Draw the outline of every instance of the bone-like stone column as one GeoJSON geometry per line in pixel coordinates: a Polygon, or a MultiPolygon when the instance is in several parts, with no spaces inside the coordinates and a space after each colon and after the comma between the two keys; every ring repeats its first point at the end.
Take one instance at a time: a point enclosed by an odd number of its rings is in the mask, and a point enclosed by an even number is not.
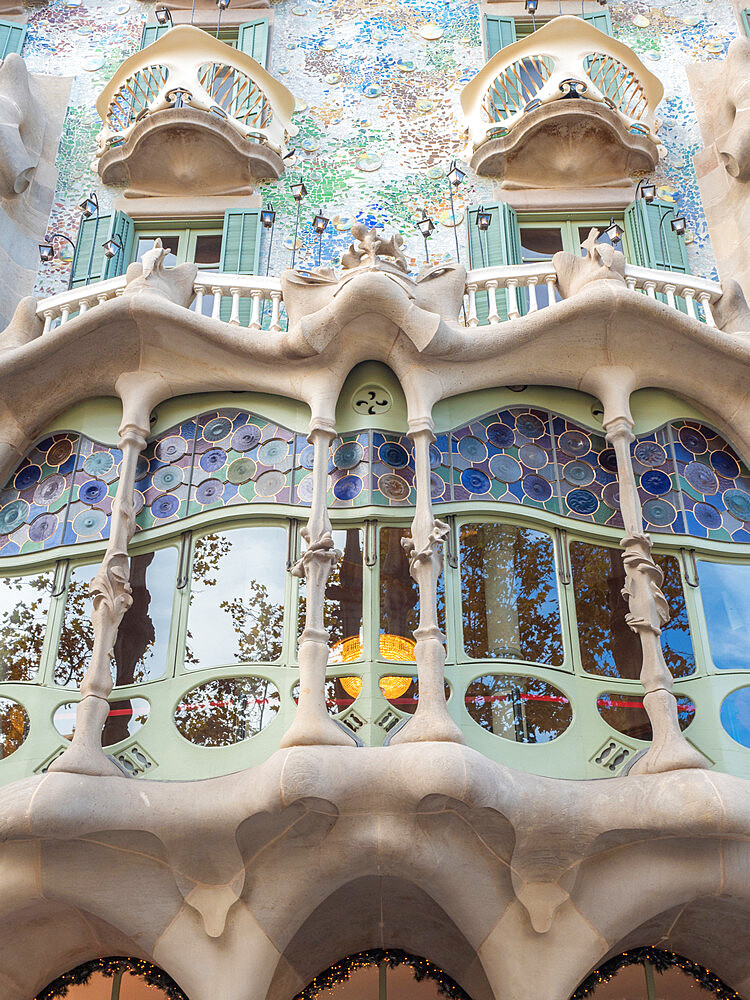
{"type": "Polygon", "coordinates": [[[110,536],[102,563],[88,587],[93,601],[91,613],[94,636],[91,659],[80,687],[81,698],[76,711],[76,724],[71,744],[51,766],[49,770],[99,775],[123,775],[122,771],[104,752],[102,745],[102,730],[110,709],[108,699],[113,687],[110,665],[114,645],[122,618],[132,603],[128,546],[135,532],[134,491],[137,460],[146,443],[154,397],[147,379],[135,374],[120,376],[117,387],[123,403],[123,417],[119,432],[119,444],[122,456],[117,492],[112,504],[110,536]]]}
{"type": "Polygon", "coordinates": [[[415,653],[419,685],[419,697],[416,712],[392,738],[391,743],[437,741],[466,742],[460,729],[448,712],[445,699],[444,682],[445,651],[444,638],[438,626],[437,607],[437,584],[443,567],[442,544],[448,533],[448,526],[434,518],[431,495],[429,447],[435,438],[431,419],[409,421],[409,436],[414,445],[415,465],[416,506],[410,538],[403,538],[402,543],[409,558],[410,574],[418,585],[420,604],[418,628],[413,632],[416,640],[415,653]]]}
{"type": "Polygon", "coordinates": [[[673,693],[673,677],[665,662],[661,642],[661,629],[669,620],[669,607],[661,588],[663,573],[651,556],[651,538],[643,531],[641,504],[637,489],[629,446],[634,439],[632,418],[629,411],[613,415],[605,413],[604,426],[608,441],[616,452],[619,486],[620,504],[625,530],[622,544],[626,581],[623,593],[628,603],[627,623],[640,639],[642,650],[641,682],[645,691],[644,706],[650,720],[653,734],[651,746],[645,755],[637,760],[630,773],[654,773],[687,768],[700,768],[709,766],[707,760],[687,742],[679,727],[676,698],[673,693]]]}
{"type": "Polygon", "coordinates": [[[325,677],[329,651],[328,634],[324,622],[324,607],[326,584],[334,566],[343,554],[334,547],[327,503],[328,454],[330,445],[336,434],[333,424],[325,419],[313,417],[308,440],[313,446],[313,491],[309,520],[302,532],[306,545],[305,552],[290,572],[306,581],[306,619],[298,650],[299,674],[299,701],[293,722],[281,741],[281,747],[312,745],[336,745],[353,746],[357,742],[326,712],[325,677]]]}

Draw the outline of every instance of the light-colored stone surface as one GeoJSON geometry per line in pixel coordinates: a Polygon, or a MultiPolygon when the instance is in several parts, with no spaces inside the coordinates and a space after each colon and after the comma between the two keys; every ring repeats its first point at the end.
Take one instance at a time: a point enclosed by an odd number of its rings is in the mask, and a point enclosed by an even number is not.
{"type": "Polygon", "coordinates": [[[285,1000],[329,964],[353,951],[386,945],[410,948],[441,966],[478,1000],[565,999],[590,970],[625,943],[678,947],[740,990],[750,979],[750,958],[729,939],[700,933],[712,918],[741,920],[750,908],[746,781],[697,771],[596,782],[564,782],[514,772],[456,744],[425,744],[375,749],[305,747],[280,752],[252,771],[197,783],[141,783],[66,774],[29,779],[3,791],[0,825],[0,869],[8,874],[0,905],[0,975],[7,1000],[25,1000],[72,963],[116,951],[150,957],[176,979],[192,1000],[270,998],[285,1000]],[[35,954],[35,964],[20,960],[23,952],[35,954]]]}
{"type": "Polygon", "coordinates": [[[39,263],[38,244],[44,239],[57,180],[56,156],[70,89],[70,79],[28,75],[24,61],[16,53],[10,53],[0,65],[0,326],[7,325],[19,300],[32,291],[39,263]]]}

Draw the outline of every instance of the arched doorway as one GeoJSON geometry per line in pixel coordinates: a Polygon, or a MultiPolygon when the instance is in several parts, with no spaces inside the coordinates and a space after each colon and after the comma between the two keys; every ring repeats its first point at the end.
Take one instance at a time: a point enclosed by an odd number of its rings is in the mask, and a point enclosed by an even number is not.
{"type": "Polygon", "coordinates": [[[35,1000],[56,1000],[63,997],[67,1000],[189,1000],[168,974],[145,960],[117,957],[97,959],[79,966],[59,977],[38,994],[35,1000]]]}
{"type": "Polygon", "coordinates": [[[314,977],[310,984],[296,996],[294,1000],[326,1000],[332,990],[336,990],[336,1000],[421,1000],[440,1000],[447,997],[451,1000],[472,1000],[467,993],[441,969],[426,959],[398,949],[373,949],[348,956],[314,977]]]}
{"type": "Polygon", "coordinates": [[[651,947],[634,949],[614,957],[588,976],[572,996],[570,1000],[581,1000],[591,997],[595,1000],[700,1000],[707,993],[711,993],[718,1000],[744,1000],[708,969],[675,953],[651,947]]]}

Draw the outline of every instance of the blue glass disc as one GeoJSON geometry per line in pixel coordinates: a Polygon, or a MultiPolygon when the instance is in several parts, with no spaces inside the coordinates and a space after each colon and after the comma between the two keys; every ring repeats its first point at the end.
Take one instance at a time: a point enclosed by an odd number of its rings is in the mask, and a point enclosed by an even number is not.
{"type": "Polygon", "coordinates": [[[155,499],[151,505],[151,509],[154,516],[159,519],[163,519],[173,516],[177,511],[179,507],[179,499],[173,495],[163,495],[155,499]]]}
{"type": "Polygon", "coordinates": [[[20,470],[16,475],[14,479],[14,487],[20,491],[27,489],[35,485],[41,477],[42,471],[40,466],[36,465],[29,465],[20,470]]]}
{"type": "Polygon", "coordinates": [[[570,456],[575,458],[579,458],[588,453],[591,449],[591,442],[589,436],[583,432],[575,430],[569,430],[560,435],[558,445],[561,451],[570,456]]]}
{"type": "Polygon", "coordinates": [[[667,494],[672,488],[671,478],[665,473],[658,470],[648,470],[641,475],[640,480],[641,486],[649,493],[656,496],[667,494]]]}
{"type": "Polygon", "coordinates": [[[259,448],[258,455],[258,460],[260,464],[267,466],[273,466],[283,461],[288,456],[289,446],[287,442],[279,438],[274,438],[267,441],[259,448]]]}
{"type": "Polygon", "coordinates": [[[231,446],[234,450],[242,452],[251,450],[258,445],[261,439],[261,431],[255,424],[249,424],[236,430],[231,439],[231,446]]]}
{"type": "Polygon", "coordinates": [[[523,436],[532,439],[540,438],[545,432],[545,426],[542,420],[533,414],[527,413],[521,413],[516,419],[516,426],[518,430],[523,436]]]}
{"type": "Polygon", "coordinates": [[[677,516],[677,512],[673,505],[666,500],[658,499],[649,499],[643,505],[643,515],[646,521],[653,525],[662,527],[667,526],[673,523],[677,516]]]}
{"type": "Polygon", "coordinates": [[[359,464],[364,459],[364,450],[361,444],[356,441],[351,441],[343,444],[336,450],[333,457],[333,461],[336,468],[343,470],[350,469],[359,464]]]}
{"type": "Polygon", "coordinates": [[[61,497],[65,490],[66,486],[66,481],[64,476],[58,473],[54,473],[41,481],[37,487],[34,494],[34,503],[45,507],[61,497]]]}
{"type": "Polygon", "coordinates": [[[689,462],[684,469],[684,476],[688,483],[698,492],[704,494],[713,494],[717,492],[719,486],[717,478],[713,471],[707,466],[699,462],[689,462]]]}
{"type": "Polygon", "coordinates": [[[502,423],[492,423],[487,428],[487,439],[495,448],[504,449],[514,444],[515,437],[513,429],[502,423]]]}
{"type": "Polygon", "coordinates": [[[107,494],[108,490],[107,484],[98,479],[92,479],[83,484],[79,488],[79,499],[88,504],[93,505],[100,502],[107,494]]]}
{"type": "Polygon", "coordinates": [[[160,491],[167,492],[172,490],[182,482],[183,474],[181,468],[176,466],[165,466],[156,470],[153,476],[152,481],[154,488],[160,491]]]}
{"type": "Polygon", "coordinates": [[[725,451],[717,450],[710,455],[710,463],[714,470],[721,476],[728,479],[736,479],[740,474],[740,467],[735,458],[725,451]]]}
{"type": "Polygon", "coordinates": [[[379,455],[382,462],[392,468],[399,468],[407,466],[409,457],[405,448],[395,442],[384,442],[379,449],[379,455]]]}
{"type": "Polygon", "coordinates": [[[634,456],[639,463],[650,468],[657,468],[663,465],[667,459],[666,451],[658,442],[644,441],[636,444],[634,451],[634,456]]]}
{"type": "Polygon", "coordinates": [[[215,502],[221,498],[223,494],[223,485],[220,481],[213,479],[207,479],[196,488],[195,495],[196,500],[199,504],[203,505],[215,502]]]}
{"type": "Polygon", "coordinates": [[[693,508],[693,512],[696,519],[701,525],[710,530],[720,528],[722,523],[721,515],[717,509],[711,505],[707,503],[700,502],[695,504],[693,508]]]}
{"type": "Polygon", "coordinates": [[[458,453],[466,460],[472,462],[483,462],[487,457],[487,449],[485,444],[477,438],[473,436],[462,437],[458,442],[458,453]]]}
{"type": "Polygon", "coordinates": [[[736,518],[743,521],[750,521],[750,494],[740,489],[729,489],[723,495],[723,499],[729,512],[736,518]]]}
{"type": "Polygon", "coordinates": [[[200,467],[207,472],[214,472],[222,468],[226,462],[227,454],[223,449],[217,448],[209,450],[202,455],[200,459],[200,467]]]}
{"type": "Polygon", "coordinates": [[[697,455],[705,453],[707,449],[707,441],[703,434],[695,428],[685,426],[679,429],[678,436],[681,444],[689,451],[697,455]]]}
{"type": "Polygon", "coordinates": [[[523,490],[530,499],[540,502],[544,502],[550,499],[552,495],[552,488],[550,483],[542,477],[535,475],[527,475],[522,482],[523,490]]]}
{"type": "Polygon", "coordinates": [[[232,423],[227,417],[218,417],[209,421],[203,429],[203,436],[206,441],[215,442],[223,439],[229,434],[232,428],[232,423]]]}
{"type": "Polygon", "coordinates": [[[433,469],[438,467],[443,464],[442,454],[439,448],[435,445],[431,443],[429,450],[430,467],[433,469]]]}
{"type": "Polygon", "coordinates": [[[18,499],[4,506],[0,511],[0,533],[6,534],[14,530],[26,521],[29,511],[29,505],[25,500],[18,499]]]}
{"type": "Polygon", "coordinates": [[[469,492],[475,494],[483,494],[489,492],[491,484],[489,477],[483,472],[478,469],[469,468],[462,471],[460,479],[462,486],[469,492]]]}
{"type": "Polygon", "coordinates": [[[511,483],[516,482],[522,478],[523,471],[519,463],[512,456],[503,454],[496,454],[490,460],[489,466],[492,474],[499,481],[505,483],[511,483]]]}
{"type": "Polygon", "coordinates": [[[349,501],[355,499],[361,492],[363,488],[363,481],[359,476],[353,475],[349,475],[343,477],[336,482],[333,487],[334,496],[341,501],[349,501]]]}
{"type": "Polygon", "coordinates": [[[58,525],[58,517],[53,514],[47,513],[39,516],[34,519],[29,526],[29,537],[31,541],[38,543],[45,540],[53,535],[58,525]]]}
{"type": "Polygon", "coordinates": [[[446,484],[444,480],[436,473],[432,472],[430,478],[431,498],[434,500],[441,498],[445,492],[446,484]]]}
{"type": "Polygon", "coordinates": [[[154,452],[157,459],[166,463],[174,462],[185,454],[189,445],[186,440],[180,436],[176,435],[172,435],[164,439],[157,444],[154,452]]]}
{"type": "Polygon", "coordinates": [[[75,518],[72,525],[73,530],[78,537],[91,537],[100,534],[107,524],[107,516],[102,510],[87,510],[79,513],[75,518]]]}
{"type": "Polygon", "coordinates": [[[107,472],[114,466],[114,458],[109,452],[101,451],[89,455],[85,460],[83,466],[85,472],[92,476],[97,476],[107,472]]]}
{"type": "Polygon", "coordinates": [[[593,482],[595,478],[595,472],[591,465],[586,462],[580,461],[573,461],[567,463],[564,467],[562,473],[565,480],[571,484],[577,486],[586,486],[593,482]]]}
{"type": "Polygon", "coordinates": [[[589,515],[595,512],[599,506],[599,502],[596,496],[588,490],[580,489],[576,489],[569,492],[565,498],[568,508],[578,514],[585,515],[589,515]]]}
{"type": "Polygon", "coordinates": [[[524,466],[537,470],[545,467],[548,463],[549,457],[546,451],[538,446],[530,444],[525,444],[520,447],[518,456],[520,461],[524,466]]]}
{"type": "Polygon", "coordinates": [[[612,474],[617,474],[617,462],[616,455],[613,449],[608,448],[599,453],[598,458],[599,465],[606,471],[612,474]]]}

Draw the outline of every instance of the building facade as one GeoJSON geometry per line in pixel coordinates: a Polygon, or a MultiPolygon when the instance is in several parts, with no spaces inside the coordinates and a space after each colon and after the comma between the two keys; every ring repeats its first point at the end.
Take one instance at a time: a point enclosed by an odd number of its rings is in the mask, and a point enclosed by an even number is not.
{"type": "Polygon", "coordinates": [[[481,1000],[681,1000],[697,991],[750,1000],[746,931],[750,914],[750,653],[750,309],[744,221],[750,210],[750,20],[726,0],[631,4],[570,0],[233,0],[156,3],[74,0],[29,4],[0,0],[0,998],[10,1000],[315,1000],[319,997],[481,1000]]]}

